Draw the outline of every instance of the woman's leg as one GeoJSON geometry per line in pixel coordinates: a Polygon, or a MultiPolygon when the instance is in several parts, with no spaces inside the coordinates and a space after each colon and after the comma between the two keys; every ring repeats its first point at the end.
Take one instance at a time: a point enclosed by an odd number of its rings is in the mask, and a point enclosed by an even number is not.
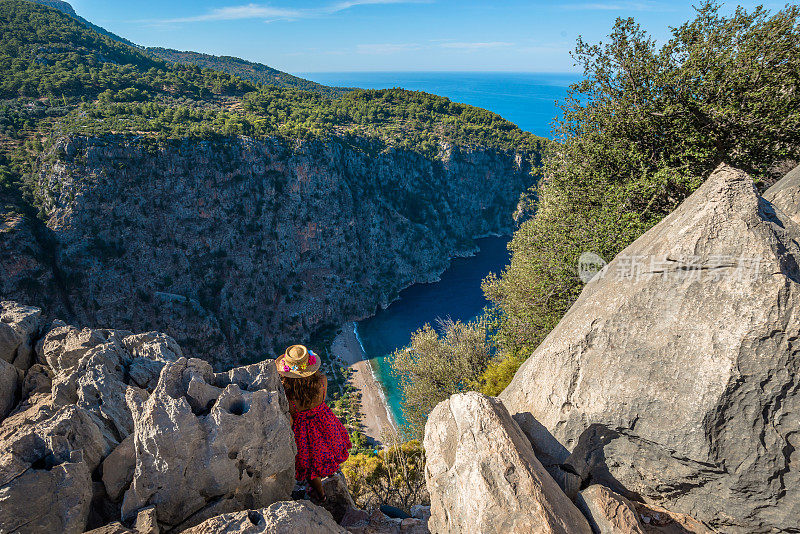
{"type": "Polygon", "coordinates": [[[325,499],[325,495],[324,490],[322,483],[321,478],[317,477],[309,481],[310,485],[316,494],[317,498],[321,500],[325,499]]]}

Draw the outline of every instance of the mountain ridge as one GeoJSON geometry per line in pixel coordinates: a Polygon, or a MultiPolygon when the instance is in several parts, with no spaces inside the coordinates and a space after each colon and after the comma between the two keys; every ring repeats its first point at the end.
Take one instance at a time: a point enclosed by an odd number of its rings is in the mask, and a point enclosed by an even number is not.
{"type": "Polygon", "coordinates": [[[324,86],[312,81],[297,77],[263,64],[231,56],[219,56],[193,51],[182,51],[159,47],[144,47],[94,24],[77,14],[68,2],[61,0],[26,0],[34,3],[58,10],[74,18],[95,32],[132,47],[143,50],[150,54],[173,63],[180,63],[186,65],[194,65],[230,74],[259,84],[295,88],[315,92],[331,98],[335,98],[353,89],[324,86]]]}
{"type": "Polygon", "coordinates": [[[2,213],[2,296],[39,305],[61,317],[93,325],[128,325],[134,330],[163,329],[221,368],[278,351],[289,341],[304,340],[321,328],[365,317],[411,283],[430,280],[446,269],[448,257],[472,250],[475,236],[513,231],[512,215],[521,194],[536,182],[531,171],[539,165],[546,141],[523,131],[496,114],[425,93],[400,90],[351,91],[334,100],[309,91],[256,84],[229,74],[166,61],[97,33],[65,13],[20,0],[0,0],[0,29],[11,38],[0,46],[0,59],[13,67],[0,81],[5,104],[0,109],[2,157],[10,163],[5,192],[18,206],[2,213]]]}

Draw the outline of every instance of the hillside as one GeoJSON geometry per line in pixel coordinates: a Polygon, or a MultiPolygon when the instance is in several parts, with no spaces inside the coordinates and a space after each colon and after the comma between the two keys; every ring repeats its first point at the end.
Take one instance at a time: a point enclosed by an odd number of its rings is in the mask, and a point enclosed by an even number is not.
{"type": "MultiPolygon", "coordinates": [[[[196,65],[202,68],[224,72],[258,84],[286,87],[315,92],[333,98],[340,96],[352,89],[330,87],[297,77],[262,64],[250,62],[242,59],[228,56],[216,56],[188,51],[181,51],[157,47],[146,49],[148,53],[170,62],[188,65],[196,65]]],[[[140,49],[144,48],[126,39],[93,24],[77,14],[69,3],[61,0],[29,0],[29,1],[58,10],[74,18],[89,29],[116,41],[140,49]]]]}
{"type": "Polygon", "coordinates": [[[277,70],[265,65],[230,56],[218,56],[188,51],[181,51],[163,48],[147,48],[148,52],[167,61],[189,65],[196,65],[200,67],[228,73],[258,84],[293,88],[317,93],[329,97],[336,98],[352,90],[348,88],[329,87],[277,70]]]}
{"type": "Polygon", "coordinates": [[[137,47],[134,43],[90,22],[76,13],[73,8],[68,2],[61,0],[30,0],[28,1],[58,10],[74,18],[88,28],[100,34],[127,45],[137,47]]]}
{"type": "Polygon", "coordinates": [[[86,324],[112,324],[137,330],[160,328],[220,367],[272,353],[290,340],[303,339],[321,327],[367,316],[412,282],[430,280],[446,268],[450,256],[472,250],[472,237],[514,230],[511,217],[521,193],[534,184],[532,169],[540,163],[543,141],[490,112],[424,93],[399,90],[352,91],[334,100],[313,92],[258,84],[218,71],[168,62],[100,34],[59,11],[18,0],[0,1],[0,64],[6,67],[0,81],[0,137],[4,206],[0,264],[2,296],[42,306],[54,314],[86,324]]]}

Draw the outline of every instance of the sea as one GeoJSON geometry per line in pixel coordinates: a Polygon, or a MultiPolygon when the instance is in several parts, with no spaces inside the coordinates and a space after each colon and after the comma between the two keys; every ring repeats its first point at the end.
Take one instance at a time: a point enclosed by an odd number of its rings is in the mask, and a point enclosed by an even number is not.
{"type": "MultiPolygon", "coordinates": [[[[452,259],[450,266],[436,282],[412,285],[401,292],[398,299],[372,317],[355,324],[355,331],[364,351],[370,359],[374,373],[383,386],[387,401],[395,421],[402,426],[405,422],[402,411],[402,391],[389,363],[392,352],[408,345],[412,334],[427,323],[436,327],[442,318],[468,322],[478,317],[489,303],[481,291],[481,281],[490,273],[500,273],[511,259],[507,247],[511,236],[476,239],[479,250],[474,256],[452,259]]],[[[410,90],[419,90],[447,97],[453,101],[477,106],[499,114],[522,129],[543,137],[550,137],[551,123],[560,111],[556,103],[566,97],[569,85],[580,80],[577,74],[501,73],[370,72],[344,73],[300,73],[305,78],[327,85],[373,89],[399,87],[410,90]]]]}
{"type": "Polygon", "coordinates": [[[580,75],[573,73],[508,73],[486,72],[318,72],[314,73],[298,73],[302,77],[328,86],[353,87],[365,89],[377,89],[399,87],[409,90],[422,91],[446,97],[453,101],[483,108],[498,114],[525,130],[543,137],[550,137],[552,120],[559,112],[556,101],[565,99],[569,85],[580,80],[580,75]]]}

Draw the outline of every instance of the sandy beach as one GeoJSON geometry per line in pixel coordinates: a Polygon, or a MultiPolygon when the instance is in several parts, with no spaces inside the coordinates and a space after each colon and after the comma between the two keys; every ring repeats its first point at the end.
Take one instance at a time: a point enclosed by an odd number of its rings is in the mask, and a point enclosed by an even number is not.
{"type": "Polygon", "coordinates": [[[351,379],[353,384],[361,393],[361,420],[365,435],[380,443],[385,442],[384,436],[396,430],[392,417],[386,404],[381,385],[376,379],[373,373],[354,331],[352,322],[344,325],[342,331],[334,340],[331,349],[332,354],[338,357],[354,371],[351,379]]]}

